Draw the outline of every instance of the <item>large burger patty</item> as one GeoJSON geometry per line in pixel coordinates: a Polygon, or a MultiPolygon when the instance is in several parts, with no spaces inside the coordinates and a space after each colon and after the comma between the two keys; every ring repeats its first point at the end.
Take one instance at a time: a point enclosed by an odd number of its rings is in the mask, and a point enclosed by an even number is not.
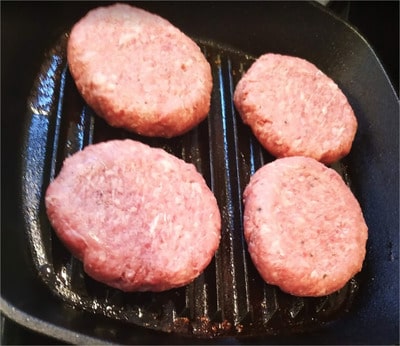
{"type": "Polygon", "coordinates": [[[251,257],[260,274],[266,282],[278,286],[284,291],[297,296],[321,296],[329,294],[343,287],[351,277],[361,270],[366,251],[367,227],[357,200],[338,173],[312,158],[300,157],[281,158],[260,168],[252,177],[244,193],[244,231],[251,257]]]}
{"type": "Polygon", "coordinates": [[[148,136],[173,137],[188,131],[205,119],[209,111],[212,85],[211,68],[197,44],[166,20],[158,16],[126,4],[116,4],[108,7],[100,7],[91,11],[72,28],[68,42],[67,53],[69,68],[78,89],[87,103],[112,126],[121,127],[148,136]]]}
{"type": "Polygon", "coordinates": [[[244,122],[250,126],[254,134],[261,144],[272,154],[277,157],[296,156],[308,156],[325,163],[330,163],[336,161],[349,153],[357,128],[357,121],[353,111],[346,97],[333,80],[326,75],[310,62],[300,58],[275,54],[265,54],[255,61],[236,86],[234,97],[234,102],[244,122]]]}
{"type": "Polygon", "coordinates": [[[45,203],[49,219],[58,236],[74,255],[83,262],[85,271],[93,278],[110,286],[126,291],[160,291],[184,285],[195,279],[209,264],[219,244],[221,223],[219,210],[215,197],[193,165],[185,162],[166,152],[132,140],[113,140],[89,146],[66,159],[59,174],[46,191],[45,203]]]}

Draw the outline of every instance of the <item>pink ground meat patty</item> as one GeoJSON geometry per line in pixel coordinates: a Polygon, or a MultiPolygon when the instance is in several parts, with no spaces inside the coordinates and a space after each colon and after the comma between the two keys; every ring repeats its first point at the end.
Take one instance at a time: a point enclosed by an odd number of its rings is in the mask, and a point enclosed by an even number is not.
{"type": "Polygon", "coordinates": [[[245,124],[249,125],[259,142],[272,154],[277,157],[296,156],[308,156],[324,163],[331,163],[347,155],[351,148],[357,128],[357,121],[353,111],[346,97],[332,79],[327,76],[313,64],[301,58],[276,54],[265,54],[258,59],[244,75],[237,85],[234,95],[234,102],[245,124]]]}
{"type": "Polygon", "coordinates": [[[81,260],[88,275],[101,282],[124,291],[160,291],[184,285],[195,279],[209,264],[219,244],[221,223],[219,210],[215,197],[193,165],[187,163],[164,151],[130,140],[114,140],[108,142],[92,145],[66,159],[59,174],[47,189],[45,199],[48,217],[58,236],[76,257],[81,260]]]}
{"type": "Polygon", "coordinates": [[[244,193],[244,230],[249,252],[256,267],[266,283],[279,286],[283,291],[298,296],[321,296],[330,294],[340,289],[361,269],[366,252],[367,228],[358,202],[338,173],[311,158],[301,157],[281,158],[262,167],[252,177],[244,193]]]}
{"type": "Polygon", "coordinates": [[[74,26],[69,37],[67,52],[69,68],[79,91],[87,103],[112,126],[119,127],[147,136],[171,137],[185,133],[205,119],[209,111],[212,85],[211,68],[197,44],[166,20],[158,16],[126,4],[116,4],[106,7],[100,7],[91,11],[74,26]]]}

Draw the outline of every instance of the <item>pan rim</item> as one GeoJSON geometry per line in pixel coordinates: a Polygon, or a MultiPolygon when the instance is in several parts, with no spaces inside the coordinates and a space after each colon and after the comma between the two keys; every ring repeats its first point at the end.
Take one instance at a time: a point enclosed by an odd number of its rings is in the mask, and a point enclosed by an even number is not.
{"type": "Polygon", "coordinates": [[[116,344],[111,342],[106,342],[105,340],[96,338],[77,332],[73,332],[70,330],[63,328],[52,323],[47,322],[37,317],[31,315],[14,306],[1,296],[0,299],[0,309],[4,316],[24,327],[28,328],[33,331],[41,334],[50,336],[53,335],[57,335],[56,339],[73,344],[88,344],[111,345],[116,344]],[[50,331],[54,332],[53,334],[49,334],[50,331]]]}

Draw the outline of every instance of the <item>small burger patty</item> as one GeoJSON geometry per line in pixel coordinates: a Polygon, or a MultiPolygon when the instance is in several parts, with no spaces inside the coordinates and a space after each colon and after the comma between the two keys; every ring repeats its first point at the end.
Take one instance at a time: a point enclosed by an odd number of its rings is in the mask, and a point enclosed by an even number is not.
{"type": "Polygon", "coordinates": [[[116,4],[106,7],[100,7],[91,11],[73,27],[68,41],[67,52],[69,68],[79,91],[87,103],[112,126],[119,127],[147,136],[171,137],[185,133],[205,119],[209,111],[212,85],[211,68],[197,44],[166,20],[158,16],[126,4],[116,4]]]}
{"type": "Polygon", "coordinates": [[[277,157],[298,156],[304,156],[311,157],[324,163],[331,163],[348,154],[351,148],[357,128],[357,121],[353,111],[346,97],[332,79],[327,76],[311,63],[300,58],[275,54],[265,54],[258,59],[244,75],[237,85],[234,95],[234,102],[245,124],[249,125],[259,142],[272,154],[277,157]]]}
{"type": "Polygon", "coordinates": [[[298,296],[321,296],[330,294],[342,288],[361,268],[366,253],[367,227],[357,200],[338,173],[313,159],[304,157],[289,157],[275,160],[259,169],[252,177],[244,193],[244,230],[249,252],[256,267],[266,283],[279,286],[283,291],[298,296]]]}
{"type": "Polygon", "coordinates": [[[162,150],[131,140],[113,140],[89,146],[66,159],[59,174],[46,191],[45,201],[48,217],[56,233],[72,254],[83,262],[86,273],[93,278],[110,286],[126,291],[160,291],[184,285],[195,279],[209,264],[219,244],[221,223],[219,210],[215,197],[193,165],[189,164],[162,150]]]}

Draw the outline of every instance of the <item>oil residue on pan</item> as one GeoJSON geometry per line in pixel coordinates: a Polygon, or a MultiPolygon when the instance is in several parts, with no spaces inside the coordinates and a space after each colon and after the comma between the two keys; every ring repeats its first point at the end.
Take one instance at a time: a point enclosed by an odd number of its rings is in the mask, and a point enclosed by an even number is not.
{"type": "MultiPolygon", "coordinates": [[[[358,288],[358,282],[355,277],[341,290],[326,297],[314,298],[299,298],[284,293],[275,287],[265,284],[258,274],[250,259],[243,236],[242,219],[242,193],[252,174],[260,167],[274,159],[258,143],[235,111],[232,100],[234,88],[243,73],[255,59],[243,53],[209,41],[198,41],[212,67],[214,85],[209,118],[189,133],[172,139],[146,138],[109,126],[86,105],[78,93],[68,70],[66,55],[67,35],[63,35],[46,56],[28,102],[29,134],[25,150],[23,192],[25,216],[33,259],[39,275],[53,293],[72,306],[115,319],[158,330],[202,337],[271,335],[313,330],[337,318],[350,309],[358,288]],[[89,144],[111,139],[128,137],[144,142],[154,147],[160,147],[194,165],[201,172],[217,198],[222,217],[222,235],[220,247],[211,263],[201,276],[185,287],[160,293],[125,293],[96,282],[85,274],[81,263],[70,255],[51,229],[44,207],[44,193],[49,183],[58,173],[65,158],[89,144]]],[[[345,164],[339,163],[334,166],[350,184],[345,164]]]]}

